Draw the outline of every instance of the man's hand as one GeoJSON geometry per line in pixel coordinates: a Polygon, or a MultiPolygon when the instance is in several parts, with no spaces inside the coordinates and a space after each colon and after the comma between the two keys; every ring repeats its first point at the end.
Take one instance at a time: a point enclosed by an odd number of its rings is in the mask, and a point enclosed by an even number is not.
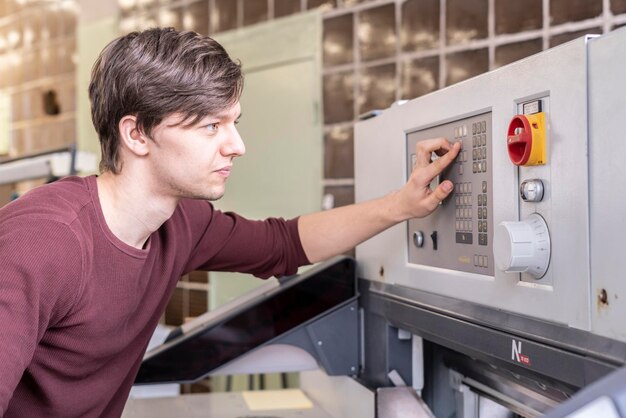
{"type": "Polygon", "coordinates": [[[456,157],[460,149],[460,143],[452,144],[444,138],[419,141],[417,145],[416,165],[407,183],[400,189],[382,198],[321,212],[300,216],[298,224],[301,242],[309,261],[316,262],[344,252],[375,235],[396,224],[411,218],[426,216],[436,209],[439,203],[448,196],[453,189],[453,184],[447,180],[438,185],[434,191],[430,189],[431,180],[441,173],[456,157]],[[433,152],[441,157],[431,162],[433,152]]]}
{"type": "Polygon", "coordinates": [[[461,147],[460,141],[452,145],[445,137],[420,141],[416,144],[416,164],[407,183],[393,197],[395,198],[398,212],[398,221],[426,216],[433,212],[444,199],[450,194],[454,187],[448,179],[442,182],[433,190],[429,189],[433,179],[452,163],[459,153],[461,147]],[[433,153],[437,154],[440,158],[430,161],[433,153]]]}

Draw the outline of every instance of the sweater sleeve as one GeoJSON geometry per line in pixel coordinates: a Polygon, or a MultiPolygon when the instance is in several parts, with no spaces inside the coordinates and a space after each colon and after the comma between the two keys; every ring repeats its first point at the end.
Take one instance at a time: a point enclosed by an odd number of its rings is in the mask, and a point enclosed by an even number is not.
{"type": "Polygon", "coordinates": [[[280,218],[270,218],[263,220],[250,220],[231,212],[223,212],[214,209],[209,204],[210,210],[203,215],[209,218],[206,227],[193,252],[188,264],[188,271],[197,270],[226,271],[232,272],[249,273],[261,278],[278,277],[297,273],[298,267],[309,263],[302,247],[297,225],[298,218],[287,220],[280,218]]]}
{"type": "Polygon", "coordinates": [[[0,264],[0,362],[2,369],[0,376],[0,417],[4,414],[15,389],[32,359],[38,344],[47,328],[67,315],[73,303],[80,284],[82,267],[80,245],[74,233],[65,225],[50,221],[30,220],[28,222],[8,221],[0,223],[0,253],[2,257],[0,264]]]}

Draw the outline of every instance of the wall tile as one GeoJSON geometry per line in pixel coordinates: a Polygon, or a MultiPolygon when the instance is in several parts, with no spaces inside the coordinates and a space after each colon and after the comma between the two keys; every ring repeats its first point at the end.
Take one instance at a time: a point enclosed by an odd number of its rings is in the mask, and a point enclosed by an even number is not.
{"type": "Polygon", "coordinates": [[[359,91],[357,101],[360,114],[376,109],[384,109],[388,107],[395,101],[396,91],[396,64],[392,63],[363,69],[359,78],[359,91]]]}
{"type": "Polygon", "coordinates": [[[307,0],[307,9],[322,8],[325,10],[330,10],[336,7],[337,5],[337,0],[307,0]]]}
{"type": "Polygon", "coordinates": [[[250,25],[268,20],[268,4],[267,0],[244,0],[243,5],[243,23],[245,26],[250,25]]]}
{"type": "Polygon", "coordinates": [[[214,9],[212,15],[213,21],[212,32],[216,33],[228,30],[235,29],[237,26],[237,2],[232,0],[215,0],[214,9]]]}
{"type": "Polygon", "coordinates": [[[324,20],[323,25],[323,58],[324,66],[331,66],[350,63],[353,62],[353,14],[346,14],[333,18],[324,20]]]}
{"type": "Polygon", "coordinates": [[[463,44],[476,39],[485,39],[488,35],[488,0],[447,0],[446,17],[446,22],[447,26],[446,33],[447,43],[451,45],[463,44]]]}
{"type": "Polygon", "coordinates": [[[495,24],[496,34],[508,34],[531,30],[541,29],[543,25],[542,0],[527,0],[523,1],[495,0],[495,24]]]}
{"type": "Polygon", "coordinates": [[[355,199],[354,194],[354,186],[328,186],[324,188],[324,199],[325,205],[327,202],[329,207],[325,207],[325,209],[344,206],[354,203],[355,199]]]}
{"type": "Polygon", "coordinates": [[[353,128],[351,127],[331,127],[326,131],[324,139],[324,178],[354,178],[354,153],[353,128]]]}
{"type": "Polygon", "coordinates": [[[543,42],[542,39],[535,39],[533,40],[498,46],[495,51],[495,66],[496,68],[513,62],[542,51],[543,42]]]}
{"type": "Polygon", "coordinates": [[[189,4],[184,13],[183,20],[183,26],[186,30],[190,30],[207,36],[209,32],[209,0],[202,0],[189,4]]]}
{"type": "Polygon", "coordinates": [[[401,63],[400,72],[400,98],[405,99],[410,99],[418,97],[438,89],[439,83],[439,57],[435,56],[409,61],[405,61],[401,63]]]}
{"type": "Polygon", "coordinates": [[[187,313],[187,317],[196,317],[208,311],[208,296],[207,291],[201,290],[188,290],[189,294],[189,309],[187,313]]]}
{"type": "Polygon", "coordinates": [[[201,283],[208,283],[208,272],[204,271],[193,271],[188,274],[187,277],[190,282],[201,283]]]}
{"type": "Polygon", "coordinates": [[[301,11],[301,0],[274,0],[274,17],[278,18],[290,15],[301,11]]]}
{"type": "Polygon", "coordinates": [[[165,315],[165,324],[170,325],[177,326],[182,325],[183,321],[183,290],[179,288],[176,288],[166,308],[165,315]]]}
{"type": "Polygon", "coordinates": [[[479,50],[465,51],[448,55],[446,58],[447,64],[446,85],[448,86],[488,71],[489,66],[488,53],[488,49],[481,49],[479,50]]]}
{"type": "Polygon", "coordinates": [[[352,71],[349,71],[340,73],[327,75],[323,77],[324,123],[333,123],[354,120],[354,98],[353,89],[354,77],[352,71]]]}
{"type": "Polygon", "coordinates": [[[602,0],[550,0],[550,12],[551,24],[556,25],[572,21],[578,21],[597,17],[602,14],[602,0]]]}
{"type": "Polygon", "coordinates": [[[164,27],[172,27],[178,30],[183,30],[183,15],[184,11],[182,7],[178,7],[174,8],[161,8],[157,13],[157,19],[159,26],[164,27]]]}
{"type": "Polygon", "coordinates": [[[584,30],[573,32],[564,33],[564,34],[555,35],[550,38],[549,45],[550,48],[564,43],[583,36],[587,34],[602,34],[602,28],[596,27],[597,28],[592,28],[584,30]]]}
{"type": "Polygon", "coordinates": [[[389,4],[384,6],[368,9],[358,14],[358,20],[357,35],[359,42],[359,49],[362,62],[365,61],[395,56],[397,41],[395,22],[395,4],[389,4]]]}
{"type": "Polygon", "coordinates": [[[614,15],[626,13],[626,0],[611,0],[611,11],[614,15]]]}
{"type": "Polygon", "coordinates": [[[402,51],[417,51],[438,48],[440,37],[440,0],[408,0],[402,4],[401,12],[402,18],[400,36],[401,36],[402,51]]]}

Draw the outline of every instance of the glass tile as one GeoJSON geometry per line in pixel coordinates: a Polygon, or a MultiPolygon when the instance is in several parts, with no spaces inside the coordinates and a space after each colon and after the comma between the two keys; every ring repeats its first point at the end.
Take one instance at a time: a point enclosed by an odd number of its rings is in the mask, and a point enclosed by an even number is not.
{"type": "Polygon", "coordinates": [[[543,25],[542,0],[526,0],[522,2],[506,0],[495,0],[495,24],[496,34],[506,34],[522,32],[524,31],[541,29],[543,25]]]}
{"type": "Polygon", "coordinates": [[[336,7],[337,5],[337,0],[307,0],[307,9],[322,8],[324,9],[322,10],[330,10],[336,7]]]}
{"type": "Polygon", "coordinates": [[[358,20],[357,35],[359,42],[361,61],[365,61],[395,56],[397,40],[395,25],[395,3],[382,6],[366,10],[358,14],[358,20]]]}
{"type": "Polygon", "coordinates": [[[324,178],[354,178],[354,155],[353,128],[351,127],[331,127],[326,131],[324,139],[324,178]]]}
{"type": "Polygon", "coordinates": [[[324,120],[324,123],[327,124],[354,120],[354,96],[353,89],[354,77],[352,71],[340,73],[325,75],[323,79],[324,120]]]}
{"type": "Polygon", "coordinates": [[[196,317],[208,311],[208,296],[207,291],[203,290],[189,290],[189,309],[187,315],[189,317],[196,317]]]}
{"type": "Polygon", "coordinates": [[[403,51],[417,51],[421,50],[434,49],[438,47],[440,38],[439,34],[440,30],[440,0],[408,0],[402,4],[401,41],[403,51]]]}
{"type": "Polygon", "coordinates": [[[495,68],[500,67],[542,51],[543,43],[542,39],[533,39],[533,40],[510,44],[503,45],[496,47],[495,54],[495,68]]]}
{"type": "Polygon", "coordinates": [[[447,23],[446,36],[448,44],[453,45],[463,44],[476,39],[483,39],[487,37],[488,33],[488,0],[447,0],[446,21],[447,23]]]}
{"type": "Polygon", "coordinates": [[[189,4],[184,13],[183,20],[183,26],[186,30],[190,30],[207,36],[209,32],[209,0],[202,0],[189,4]]]}
{"type": "Polygon", "coordinates": [[[59,14],[59,18],[61,22],[61,32],[62,36],[70,36],[76,33],[77,21],[78,15],[77,4],[73,3],[61,3],[59,14]]]}
{"type": "Polygon", "coordinates": [[[626,0],[610,0],[611,2],[611,11],[614,15],[626,13],[626,0]]]}
{"type": "Polygon", "coordinates": [[[446,57],[447,63],[446,86],[451,85],[488,71],[489,67],[488,52],[487,48],[478,50],[465,51],[457,53],[451,54],[446,57]]]}
{"type": "Polygon", "coordinates": [[[243,23],[245,26],[250,25],[268,20],[268,4],[267,0],[244,0],[243,5],[243,23]]]}
{"type": "Polygon", "coordinates": [[[172,27],[178,30],[183,30],[183,10],[181,6],[176,8],[161,8],[158,12],[158,22],[159,26],[164,27],[172,27]]]}
{"type": "Polygon", "coordinates": [[[597,17],[602,14],[602,6],[603,0],[550,0],[550,8],[551,26],[573,21],[579,21],[597,17]]]}
{"type": "Polygon", "coordinates": [[[212,16],[213,20],[212,31],[216,33],[237,28],[237,1],[229,0],[215,0],[212,16]]]}
{"type": "Polygon", "coordinates": [[[324,188],[324,192],[323,203],[324,209],[331,209],[335,207],[339,207],[348,205],[353,204],[355,200],[354,193],[354,186],[328,186],[324,188]]]}
{"type": "Polygon", "coordinates": [[[392,63],[363,69],[360,75],[359,82],[359,91],[357,101],[358,103],[359,115],[369,111],[377,109],[385,109],[391,105],[395,100],[396,92],[396,64],[392,63]]]}
{"type": "Polygon", "coordinates": [[[418,97],[438,89],[439,81],[439,57],[435,56],[409,61],[405,61],[401,63],[400,74],[401,79],[400,92],[401,99],[410,99],[418,97]]]}
{"type": "Polygon", "coordinates": [[[194,272],[190,272],[187,276],[189,282],[200,283],[208,283],[208,272],[204,271],[192,271],[194,272]]]}
{"type": "Polygon", "coordinates": [[[296,13],[301,11],[301,0],[274,0],[274,16],[277,18],[282,17],[296,13]]]}
{"type": "Polygon", "coordinates": [[[165,311],[165,324],[170,325],[177,326],[182,325],[183,321],[183,289],[177,287],[174,291],[165,311]]]}
{"type": "Polygon", "coordinates": [[[557,35],[551,36],[549,43],[550,48],[581,37],[587,34],[602,34],[602,28],[596,27],[597,28],[592,28],[574,32],[570,32],[557,35]]]}
{"type": "Polygon", "coordinates": [[[324,20],[323,49],[323,61],[325,67],[350,63],[353,61],[353,14],[346,14],[341,16],[324,20]]]}

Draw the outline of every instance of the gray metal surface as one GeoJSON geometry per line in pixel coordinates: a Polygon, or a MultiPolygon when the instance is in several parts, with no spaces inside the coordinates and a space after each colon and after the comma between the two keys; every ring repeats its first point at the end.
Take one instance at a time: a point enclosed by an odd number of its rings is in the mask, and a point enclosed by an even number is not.
{"type": "Polygon", "coordinates": [[[415,392],[411,387],[394,387],[392,388],[381,388],[377,390],[377,418],[435,418],[427,405],[415,392]]]}
{"type": "Polygon", "coordinates": [[[626,152],[626,145],[624,125],[624,109],[626,109],[626,29],[623,28],[590,41],[590,100],[590,181],[591,261],[592,282],[590,283],[592,303],[592,325],[595,332],[609,337],[626,340],[626,281],[624,277],[624,238],[626,234],[626,166],[624,159],[626,152]],[[606,302],[602,297],[602,290],[606,291],[606,302]]]}
{"type": "Polygon", "coordinates": [[[341,418],[332,416],[315,404],[313,408],[307,409],[275,410],[251,411],[248,407],[241,393],[213,393],[209,394],[192,394],[169,398],[137,399],[129,399],[121,418],[169,418],[174,417],[197,418],[201,417],[220,418],[341,418]]]}
{"type": "Polygon", "coordinates": [[[431,216],[420,219],[412,219],[408,221],[407,235],[408,263],[443,268],[489,276],[493,279],[494,271],[492,240],[493,219],[491,154],[492,132],[491,114],[486,113],[432,127],[421,128],[407,134],[407,173],[411,172],[418,142],[430,138],[445,137],[454,142],[461,141],[463,145],[461,155],[450,169],[446,170],[443,177],[453,182],[455,189],[449,204],[442,205],[438,211],[431,216]],[[413,242],[413,234],[417,231],[422,232],[425,238],[423,247],[417,247],[413,242]],[[437,249],[431,235],[437,233],[437,249]],[[484,232],[483,224],[488,227],[484,232]],[[488,214],[483,218],[483,211],[488,214]],[[486,197],[486,205],[482,197],[486,197]],[[476,125],[480,127],[477,133],[476,125]]]}
{"type": "MultiPolygon", "coordinates": [[[[490,171],[493,179],[490,189],[493,194],[490,227],[503,221],[520,221],[532,212],[540,213],[547,223],[552,237],[552,257],[547,273],[541,280],[535,280],[518,273],[512,274],[496,270],[493,276],[466,272],[461,267],[445,268],[411,263],[408,259],[407,224],[400,224],[358,246],[356,253],[360,277],[422,290],[582,330],[591,330],[591,301],[595,296],[590,293],[588,184],[587,63],[587,38],[576,40],[485,74],[386,110],[382,115],[356,124],[355,131],[355,192],[357,201],[364,201],[384,195],[403,186],[407,177],[407,162],[406,136],[417,129],[451,123],[488,112],[492,115],[490,171]],[[509,159],[506,146],[508,125],[513,116],[521,112],[522,104],[539,99],[544,103],[547,114],[548,160],[546,166],[516,167],[509,159]],[[522,202],[518,192],[521,182],[531,178],[544,179],[545,193],[542,203],[522,202]]],[[[443,251],[439,256],[448,257],[447,266],[451,265],[457,255],[443,251]]],[[[454,199],[447,199],[443,205],[455,205],[454,199]]],[[[488,242],[493,238],[491,227],[488,234],[488,242]]]]}
{"type": "MultiPolygon", "coordinates": [[[[392,326],[401,328],[421,336],[427,340],[501,368],[513,370],[515,374],[542,377],[576,388],[583,387],[603,377],[626,362],[626,344],[572,328],[556,326],[548,323],[453,299],[406,288],[361,280],[360,289],[362,304],[369,313],[385,320],[392,326]]],[[[376,360],[366,357],[365,370],[376,360]]]]}

